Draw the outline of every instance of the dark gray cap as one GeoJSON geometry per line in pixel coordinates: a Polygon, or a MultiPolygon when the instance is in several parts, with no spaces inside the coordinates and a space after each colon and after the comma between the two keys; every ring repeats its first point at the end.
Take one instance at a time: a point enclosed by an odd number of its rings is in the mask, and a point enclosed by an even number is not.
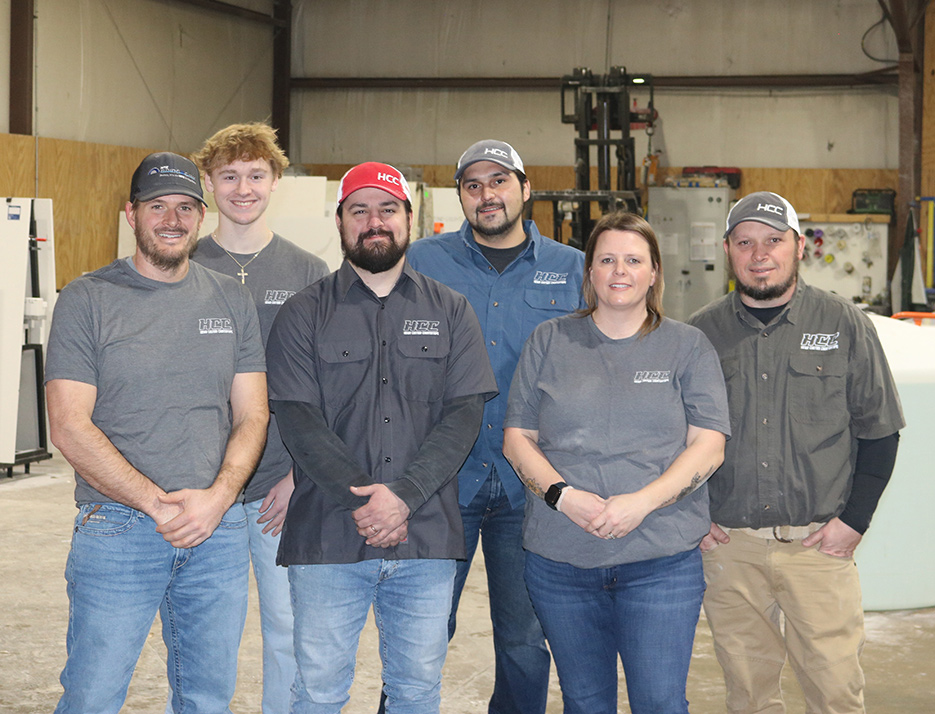
{"type": "Polygon", "coordinates": [[[139,201],[144,202],[168,195],[184,195],[195,199],[207,206],[203,193],[198,171],[194,163],[185,157],[169,152],[152,153],[143,160],[134,173],[131,181],[130,202],[139,201]]]}
{"type": "Polygon", "coordinates": [[[482,140],[469,147],[460,157],[457,164],[454,180],[458,182],[464,172],[470,165],[482,161],[490,161],[498,164],[512,171],[518,171],[525,175],[523,161],[513,147],[506,142],[495,140],[482,140]]]}
{"type": "Polygon", "coordinates": [[[741,222],[752,221],[762,223],[784,232],[790,229],[794,230],[796,234],[800,234],[800,227],[796,211],[786,199],[772,192],[761,191],[749,194],[736,203],[731,209],[727,217],[725,237],[725,241],[733,229],[741,222]]]}

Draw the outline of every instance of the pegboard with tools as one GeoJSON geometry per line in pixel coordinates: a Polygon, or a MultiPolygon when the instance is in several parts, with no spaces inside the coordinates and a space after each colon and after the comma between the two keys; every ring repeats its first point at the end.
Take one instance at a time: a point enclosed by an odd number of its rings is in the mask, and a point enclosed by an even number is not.
{"type": "Polygon", "coordinates": [[[886,279],[886,261],[890,215],[812,214],[800,217],[801,230],[805,238],[805,254],[800,266],[800,274],[808,284],[836,293],[847,299],[868,304],[888,304],[889,291],[886,279]]]}

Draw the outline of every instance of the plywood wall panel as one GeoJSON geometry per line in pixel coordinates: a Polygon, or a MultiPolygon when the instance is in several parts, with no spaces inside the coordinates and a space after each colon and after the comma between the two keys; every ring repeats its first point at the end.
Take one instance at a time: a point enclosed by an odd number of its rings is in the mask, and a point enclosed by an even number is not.
{"type": "Polygon", "coordinates": [[[0,196],[31,197],[35,192],[35,137],[19,135],[0,134],[0,156],[4,157],[0,163],[0,196]]]}
{"type": "Polygon", "coordinates": [[[58,289],[83,273],[102,267],[117,257],[118,214],[127,200],[132,173],[150,150],[62,140],[39,138],[39,196],[52,198],[56,237],[56,265],[58,289]]]}

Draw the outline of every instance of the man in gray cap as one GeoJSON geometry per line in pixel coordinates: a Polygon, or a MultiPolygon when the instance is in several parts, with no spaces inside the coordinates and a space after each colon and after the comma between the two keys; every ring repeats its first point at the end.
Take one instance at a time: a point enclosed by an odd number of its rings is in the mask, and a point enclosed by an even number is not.
{"type": "Polygon", "coordinates": [[[756,192],[740,200],[728,215],[724,245],[737,290],[695,313],[688,322],[702,329],[718,351],[728,390],[732,437],[727,443],[724,463],[709,481],[712,527],[702,543],[707,588],[704,606],[726,682],[728,712],[784,712],[779,678],[787,656],[803,689],[807,712],[863,712],[863,674],[858,660],[864,637],[860,589],[853,556],[892,472],[903,418],[897,391],[872,322],[849,301],[805,284],[797,273],[805,246],[794,207],[777,193],[756,192]]]}
{"type": "Polygon", "coordinates": [[[415,269],[448,285],[468,298],[480,322],[500,394],[486,403],[480,435],[459,474],[459,502],[466,535],[467,559],[458,563],[448,636],[453,635],[460,596],[481,534],[487,574],[496,661],[495,682],[489,712],[539,714],[545,711],[550,665],[550,658],[540,625],[531,606],[523,578],[522,529],[525,497],[523,485],[502,454],[503,422],[512,377],[526,338],[539,323],[582,307],[583,253],[541,235],[533,222],[521,220],[531,191],[522,160],[513,147],[503,141],[485,140],[473,144],[460,156],[454,177],[465,220],[459,231],[421,239],[409,247],[408,260],[415,269]]]}
{"type": "Polygon", "coordinates": [[[149,155],[135,171],[125,212],[136,237],[136,253],[73,281],[61,291],[52,321],[45,378],[52,440],[75,470],[77,514],[66,572],[70,604],[67,642],[68,658],[60,679],[65,691],[55,712],[118,712],[157,610],[161,615],[174,712],[228,712],[236,681],[237,653],[246,613],[249,554],[244,504],[235,502],[262,452],[268,420],[264,354],[255,304],[240,282],[189,261],[205,211],[197,169],[188,159],[168,152],[149,155]]]}

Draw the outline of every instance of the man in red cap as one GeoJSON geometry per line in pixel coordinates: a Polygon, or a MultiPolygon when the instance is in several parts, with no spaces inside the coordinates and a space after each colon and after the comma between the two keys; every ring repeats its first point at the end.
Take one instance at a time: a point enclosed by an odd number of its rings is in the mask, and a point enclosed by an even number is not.
{"type": "Polygon", "coordinates": [[[364,163],[349,170],[338,189],[336,220],[346,260],[336,272],[299,292],[285,303],[276,317],[268,342],[270,400],[284,442],[295,460],[296,487],[287,513],[277,562],[289,567],[295,622],[297,684],[311,700],[307,710],[297,703],[294,711],[339,712],[348,701],[360,633],[372,604],[379,632],[388,712],[433,713],[439,712],[441,672],[447,649],[447,625],[457,559],[465,558],[465,544],[457,498],[457,473],[478,434],[484,400],[497,392],[476,316],[465,297],[409,268],[405,256],[411,224],[411,193],[400,171],[386,164],[364,163]]]}

